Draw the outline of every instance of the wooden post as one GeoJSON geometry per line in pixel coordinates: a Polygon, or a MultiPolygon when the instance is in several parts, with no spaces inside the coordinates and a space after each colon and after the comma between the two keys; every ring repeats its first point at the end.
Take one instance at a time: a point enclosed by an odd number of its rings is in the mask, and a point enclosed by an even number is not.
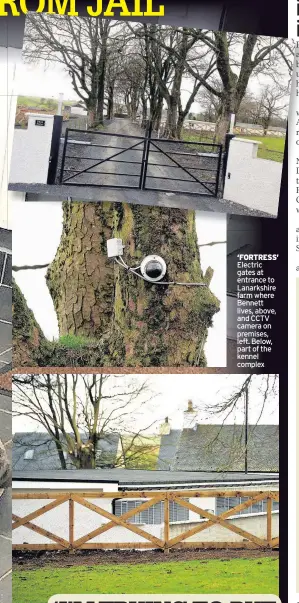
{"type": "Polygon", "coordinates": [[[168,546],[169,540],[169,502],[168,493],[166,493],[164,501],[164,554],[168,555],[169,553],[169,544],[168,546]]]}
{"type": "Polygon", "coordinates": [[[268,497],[270,498],[267,498],[267,541],[269,546],[273,546],[271,545],[272,537],[272,498],[268,497]]]}
{"type": "Polygon", "coordinates": [[[71,497],[69,500],[69,539],[70,549],[70,553],[74,553],[73,542],[74,544],[74,501],[71,497]]]}

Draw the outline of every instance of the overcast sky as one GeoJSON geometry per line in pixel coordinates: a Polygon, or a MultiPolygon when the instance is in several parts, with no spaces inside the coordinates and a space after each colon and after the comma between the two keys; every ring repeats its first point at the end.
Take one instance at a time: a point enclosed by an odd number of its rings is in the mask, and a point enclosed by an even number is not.
{"type": "MultiPolygon", "coordinates": [[[[14,265],[30,265],[50,263],[53,259],[60,241],[62,226],[62,206],[60,202],[35,202],[13,201],[13,259],[14,265]]],[[[205,350],[209,366],[218,367],[226,366],[226,243],[209,247],[201,248],[201,264],[204,271],[210,266],[215,270],[210,287],[221,303],[221,311],[215,315],[213,320],[214,326],[210,328],[205,350]]],[[[46,337],[51,340],[57,339],[59,335],[56,314],[45,280],[46,269],[44,270],[21,271],[13,274],[46,337]]],[[[198,239],[201,244],[216,241],[226,241],[226,215],[207,212],[197,212],[197,223],[198,239]]]]}
{"type": "MultiPolygon", "coordinates": [[[[148,394],[135,404],[134,421],[134,427],[136,431],[149,425],[156,421],[155,426],[150,429],[151,433],[158,433],[159,427],[167,415],[172,427],[177,429],[182,428],[184,412],[187,408],[188,400],[192,400],[195,408],[197,408],[196,423],[221,424],[224,418],[222,414],[211,417],[204,409],[207,405],[211,410],[215,404],[220,402],[237,389],[244,380],[247,375],[230,375],[212,374],[190,375],[182,374],[180,375],[134,375],[111,377],[108,382],[109,389],[120,384],[125,388],[133,380],[139,384],[146,380],[150,389],[152,400],[148,394]],[[144,399],[149,401],[143,406],[139,406],[144,399]]],[[[256,375],[249,399],[249,423],[254,424],[258,421],[263,403],[261,392],[262,381],[266,376],[256,375]]],[[[278,424],[279,420],[278,413],[278,391],[276,396],[271,396],[265,406],[264,411],[260,420],[260,424],[278,424]]],[[[37,425],[30,419],[22,416],[13,418],[13,433],[20,431],[36,431],[37,425]]],[[[244,424],[244,418],[243,409],[240,404],[240,410],[231,417],[228,423],[244,424]]]]}

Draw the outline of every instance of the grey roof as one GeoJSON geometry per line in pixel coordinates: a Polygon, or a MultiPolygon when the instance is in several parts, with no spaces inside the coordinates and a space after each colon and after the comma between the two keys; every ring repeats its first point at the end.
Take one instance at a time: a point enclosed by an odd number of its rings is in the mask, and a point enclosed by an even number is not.
{"type": "Polygon", "coordinates": [[[177,448],[181,433],[181,430],[171,430],[169,434],[161,436],[159,456],[158,458],[157,467],[158,470],[164,470],[173,469],[177,448]]]}
{"type": "MultiPolygon", "coordinates": [[[[159,459],[159,465],[167,463],[167,455],[169,451],[170,466],[175,470],[190,471],[243,471],[245,467],[245,429],[243,425],[203,425],[196,425],[194,429],[182,429],[179,439],[175,433],[177,444],[175,459],[173,455],[173,439],[172,432],[162,438],[159,459]]],[[[278,472],[279,468],[279,431],[277,425],[255,425],[248,428],[248,445],[247,449],[248,463],[248,470],[252,472],[267,472],[271,471],[278,472]]]]}
{"type": "MultiPolygon", "coordinates": [[[[61,467],[55,443],[53,439],[46,433],[30,432],[20,432],[13,435],[13,448],[12,461],[13,469],[20,471],[53,470],[61,470],[61,467]],[[28,460],[24,458],[25,452],[30,450],[34,450],[34,454],[32,459],[28,460]]],[[[115,433],[110,433],[104,436],[98,441],[97,454],[97,465],[100,467],[110,467],[115,465],[116,458],[119,440],[119,435],[115,433]]],[[[68,469],[74,470],[75,468],[70,457],[66,457],[66,463],[68,469]]],[[[83,442],[87,438],[82,435],[83,442]]]]}
{"type": "Polygon", "coordinates": [[[42,481],[62,482],[66,481],[98,483],[118,483],[120,488],[125,488],[138,489],[145,486],[149,489],[153,488],[174,487],[195,487],[214,486],[218,483],[225,483],[226,485],[241,484],[247,485],[261,482],[266,482],[270,484],[278,484],[278,474],[266,474],[262,473],[248,474],[241,472],[220,473],[214,472],[159,471],[137,470],[115,468],[111,469],[79,470],[75,471],[64,470],[58,471],[40,471],[36,473],[33,471],[13,471],[13,480],[24,481],[31,481],[35,482],[42,481]]]}

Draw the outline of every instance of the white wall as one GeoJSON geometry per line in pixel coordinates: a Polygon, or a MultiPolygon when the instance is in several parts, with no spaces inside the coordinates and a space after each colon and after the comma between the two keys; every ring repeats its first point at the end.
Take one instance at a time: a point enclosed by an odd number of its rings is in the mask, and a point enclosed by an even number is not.
{"type": "Polygon", "coordinates": [[[35,114],[28,114],[28,129],[15,129],[14,134],[9,182],[13,183],[46,183],[48,174],[54,117],[53,115],[35,114]],[[37,125],[36,121],[46,122],[44,126],[37,125]]]}
{"type": "Polygon", "coordinates": [[[13,48],[8,48],[0,47],[0,113],[1,117],[0,122],[0,227],[10,229],[12,228],[11,204],[11,196],[7,189],[8,187],[8,178],[12,147],[12,143],[17,100],[17,97],[14,92],[16,66],[21,60],[21,50],[13,48]]]}
{"type": "MultiPolygon", "coordinates": [[[[219,525],[216,525],[206,529],[201,533],[196,534],[185,540],[184,542],[237,542],[241,542],[245,539],[243,537],[219,525]]],[[[265,513],[261,514],[250,514],[239,517],[240,518],[229,519],[230,523],[260,538],[265,539],[267,538],[267,516],[265,513]]],[[[172,525],[170,529],[170,536],[172,538],[197,525],[198,525],[198,522],[190,525],[190,523],[172,525]]],[[[275,538],[279,536],[279,513],[275,511],[272,515],[272,538],[275,538]]]]}
{"type": "Polygon", "coordinates": [[[264,159],[257,158],[258,142],[234,137],[231,141],[229,150],[227,168],[223,198],[245,206],[253,210],[257,210],[277,216],[281,182],[282,168],[282,164],[278,162],[264,159]]]}

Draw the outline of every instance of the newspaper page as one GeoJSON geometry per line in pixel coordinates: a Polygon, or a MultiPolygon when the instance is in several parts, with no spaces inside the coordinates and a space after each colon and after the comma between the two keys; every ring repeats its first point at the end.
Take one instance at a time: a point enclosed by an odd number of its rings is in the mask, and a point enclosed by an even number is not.
{"type": "Polygon", "coordinates": [[[169,0],[0,0],[0,603],[297,603],[299,596],[297,505],[297,363],[299,276],[299,14],[295,0],[275,6],[269,0],[176,2],[169,0]]]}

